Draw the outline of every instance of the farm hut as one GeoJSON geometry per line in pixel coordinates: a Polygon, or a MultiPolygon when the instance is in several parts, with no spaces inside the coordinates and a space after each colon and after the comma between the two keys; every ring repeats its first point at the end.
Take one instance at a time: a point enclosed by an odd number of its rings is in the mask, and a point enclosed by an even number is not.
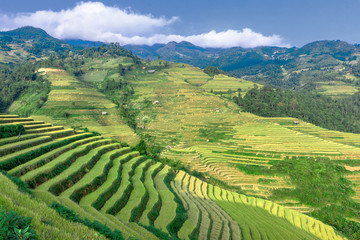
{"type": "Polygon", "coordinates": [[[293,123],[296,125],[300,123],[299,121],[294,121],[293,123]]]}
{"type": "Polygon", "coordinates": [[[146,72],[151,73],[155,73],[155,70],[149,70],[146,72]]]}
{"type": "Polygon", "coordinates": [[[156,105],[160,103],[158,100],[156,100],[152,103],[156,105]]]}
{"type": "Polygon", "coordinates": [[[107,115],[109,113],[105,112],[102,112],[102,115],[107,115]]]}

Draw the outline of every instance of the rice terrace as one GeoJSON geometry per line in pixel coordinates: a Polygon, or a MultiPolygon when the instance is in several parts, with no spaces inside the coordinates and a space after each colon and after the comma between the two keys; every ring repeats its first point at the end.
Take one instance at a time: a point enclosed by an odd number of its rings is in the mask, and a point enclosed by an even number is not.
{"type": "MultiPolygon", "coordinates": [[[[0,240],[25,239],[125,239],[278,240],[360,240],[360,45],[350,41],[328,40],[311,42],[310,31],[291,44],[280,35],[264,35],[249,28],[196,34],[196,28],[205,22],[215,28],[220,19],[209,20],[208,15],[215,17],[214,8],[229,23],[243,22],[239,13],[216,3],[200,5],[193,1],[192,6],[199,11],[190,24],[182,11],[185,4],[187,14],[194,13],[187,3],[160,6],[155,1],[148,11],[158,13],[166,9],[174,16],[141,15],[144,2],[133,0],[134,10],[121,0],[110,7],[101,2],[75,2],[72,8],[64,3],[42,3],[47,10],[34,10],[22,0],[15,0],[19,6],[11,11],[15,4],[4,3],[0,10],[0,170],[0,240]],[[187,36],[175,33],[174,29],[185,23],[187,36]]],[[[243,15],[256,24],[249,14],[253,8],[265,13],[272,10],[264,22],[272,22],[277,12],[273,5],[243,2],[243,15]]],[[[40,9],[37,1],[33,1],[35,9],[40,9]]],[[[308,12],[318,17],[309,6],[308,12]]],[[[294,18],[305,21],[294,13],[294,18]]]]}

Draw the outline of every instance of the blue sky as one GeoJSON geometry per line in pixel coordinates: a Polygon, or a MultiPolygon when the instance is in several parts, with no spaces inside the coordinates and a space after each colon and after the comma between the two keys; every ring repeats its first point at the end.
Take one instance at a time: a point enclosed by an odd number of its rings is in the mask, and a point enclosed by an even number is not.
{"type": "Polygon", "coordinates": [[[185,40],[204,47],[230,47],[234,46],[251,47],[262,45],[291,46],[301,46],[307,43],[318,40],[342,40],[352,43],[360,43],[360,30],[359,26],[360,18],[360,0],[271,0],[258,0],[246,1],[225,0],[221,1],[207,0],[115,0],[83,1],[63,0],[59,1],[39,0],[0,0],[0,30],[12,29],[24,25],[31,25],[42,28],[55,37],[62,38],[80,38],[90,40],[98,40],[107,42],[117,41],[123,44],[133,43],[138,44],[152,44],[156,42],[180,41],[185,40]]]}

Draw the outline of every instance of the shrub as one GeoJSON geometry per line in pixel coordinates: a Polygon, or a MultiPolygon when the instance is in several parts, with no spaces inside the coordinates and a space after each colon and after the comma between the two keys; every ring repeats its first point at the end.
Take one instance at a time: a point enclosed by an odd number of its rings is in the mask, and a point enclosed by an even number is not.
{"type": "Polygon", "coordinates": [[[90,220],[86,219],[84,220],[80,218],[78,214],[62,205],[56,202],[53,202],[50,207],[54,209],[58,213],[66,219],[67,219],[74,222],[78,222],[83,224],[90,228],[91,228],[97,231],[101,234],[110,239],[118,240],[122,240],[124,239],[121,232],[120,231],[116,229],[113,231],[108,227],[100,222],[96,221],[91,222],[90,220]]]}
{"type": "Polygon", "coordinates": [[[20,124],[15,124],[17,125],[6,125],[0,126],[0,138],[4,138],[16,136],[20,133],[21,134],[22,134],[26,131],[25,130],[24,126],[20,124]]]}
{"type": "Polygon", "coordinates": [[[29,188],[27,187],[26,183],[21,180],[21,179],[6,172],[2,170],[0,170],[0,174],[1,173],[8,178],[14,183],[18,186],[18,190],[24,193],[30,194],[32,196],[33,194],[29,188]]]}
{"type": "Polygon", "coordinates": [[[177,234],[186,220],[187,218],[187,212],[183,205],[181,200],[177,194],[175,193],[170,184],[171,181],[173,181],[176,175],[172,170],[171,172],[167,173],[169,174],[165,177],[164,181],[170,191],[174,194],[177,205],[176,212],[176,217],[167,227],[173,238],[176,239],[177,234]]]}
{"type": "Polygon", "coordinates": [[[343,176],[346,171],[344,167],[334,164],[328,158],[320,158],[294,157],[291,159],[287,158],[284,160],[279,162],[272,167],[273,170],[279,173],[288,175],[292,184],[296,186],[294,193],[303,203],[318,207],[322,207],[331,204],[346,202],[354,192],[351,188],[351,182],[343,176]]]}
{"type": "Polygon", "coordinates": [[[336,205],[330,205],[325,207],[318,210],[316,210],[310,213],[310,216],[314,217],[322,221],[335,227],[337,229],[336,230],[340,231],[346,235],[349,239],[360,239],[360,223],[351,220],[344,216],[344,213],[347,213],[347,215],[352,216],[357,215],[358,210],[357,209],[355,214],[349,214],[347,207],[344,207],[336,205]]]}
{"type": "Polygon", "coordinates": [[[31,226],[30,223],[31,225],[32,218],[28,217],[24,217],[12,211],[8,212],[5,211],[0,208],[0,239],[24,239],[31,240],[38,239],[37,235],[35,231],[31,226]]]}
{"type": "Polygon", "coordinates": [[[151,232],[160,239],[165,240],[172,240],[175,239],[168,234],[164,232],[159,229],[154,227],[153,225],[147,226],[140,224],[138,224],[147,230],[151,232]]]}

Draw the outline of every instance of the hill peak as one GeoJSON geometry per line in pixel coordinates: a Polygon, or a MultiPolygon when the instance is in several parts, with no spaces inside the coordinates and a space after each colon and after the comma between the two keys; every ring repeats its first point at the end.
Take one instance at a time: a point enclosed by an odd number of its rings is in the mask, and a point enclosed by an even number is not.
{"type": "Polygon", "coordinates": [[[36,28],[31,26],[25,26],[23,27],[8,31],[0,32],[1,35],[6,35],[15,38],[20,38],[28,40],[34,39],[45,38],[52,38],[46,31],[40,28],[36,28]]]}
{"type": "Polygon", "coordinates": [[[320,53],[324,54],[325,53],[335,54],[333,53],[341,53],[347,55],[354,52],[357,48],[353,45],[344,41],[336,40],[321,40],[323,41],[318,41],[312,42],[307,44],[298,50],[303,54],[320,53]]]}

